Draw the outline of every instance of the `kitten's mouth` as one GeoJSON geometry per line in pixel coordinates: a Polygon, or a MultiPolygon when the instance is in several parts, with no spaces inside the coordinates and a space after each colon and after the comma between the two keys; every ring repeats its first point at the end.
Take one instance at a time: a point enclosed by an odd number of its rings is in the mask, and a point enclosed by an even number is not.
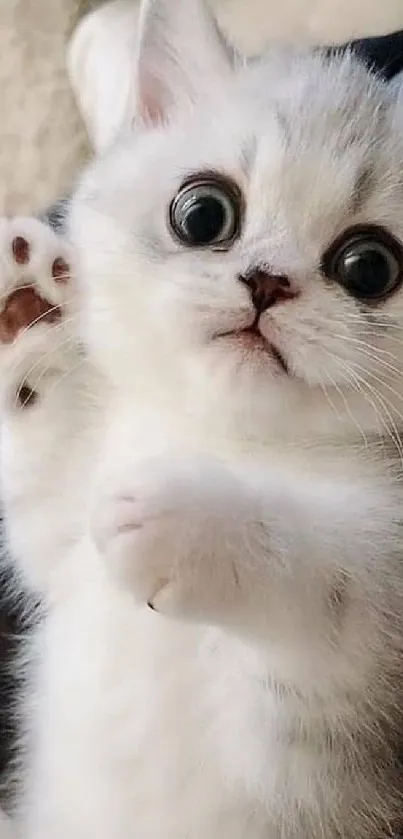
{"type": "Polygon", "coordinates": [[[224,340],[249,355],[264,354],[275,360],[276,364],[289,376],[289,369],[286,361],[276,346],[266,339],[259,330],[258,326],[254,323],[252,326],[239,330],[231,330],[227,332],[219,333],[215,335],[214,340],[224,340]]]}

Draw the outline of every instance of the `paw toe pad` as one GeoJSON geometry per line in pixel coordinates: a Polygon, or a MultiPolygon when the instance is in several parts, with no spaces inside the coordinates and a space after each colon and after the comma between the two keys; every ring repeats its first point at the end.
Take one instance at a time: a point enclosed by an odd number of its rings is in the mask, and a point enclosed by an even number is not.
{"type": "Polygon", "coordinates": [[[28,242],[24,237],[20,236],[16,236],[13,240],[11,245],[12,249],[13,256],[16,263],[20,265],[24,265],[28,264],[30,257],[30,246],[28,242]]]}
{"type": "Polygon", "coordinates": [[[61,257],[58,257],[53,261],[51,270],[52,276],[55,281],[59,283],[67,282],[70,276],[70,267],[66,260],[61,257]]]}

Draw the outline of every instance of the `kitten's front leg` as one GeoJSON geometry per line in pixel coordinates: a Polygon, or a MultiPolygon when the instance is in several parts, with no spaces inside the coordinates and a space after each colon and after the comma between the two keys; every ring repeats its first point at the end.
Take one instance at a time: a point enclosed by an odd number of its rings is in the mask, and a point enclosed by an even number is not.
{"type": "Polygon", "coordinates": [[[157,611],[202,620],[220,613],[225,603],[237,597],[242,569],[237,566],[236,553],[245,534],[246,520],[253,514],[247,499],[243,498],[237,478],[222,464],[200,459],[149,459],[134,468],[134,477],[118,495],[104,498],[96,511],[93,530],[96,543],[114,577],[125,587],[130,589],[139,603],[147,603],[157,611]]]}
{"type": "MultiPolygon", "coordinates": [[[[227,626],[242,633],[293,640],[317,634],[319,625],[325,634],[330,633],[342,610],[343,594],[355,555],[364,566],[369,552],[379,550],[376,533],[370,547],[366,533],[374,496],[363,491],[350,480],[343,483],[301,480],[249,463],[230,466],[212,459],[169,459],[144,462],[133,470],[133,477],[119,495],[105,500],[95,517],[94,532],[98,546],[113,576],[141,602],[148,602],[162,614],[227,626]]],[[[375,515],[383,515],[378,507],[375,515]]]]}
{"type": "Polygon", "coordinates": [[[83,461],[82,453],[75,459],[75,445],[88,413],[86,401],[87,385],[92,380],[77,339],[75,309],[77,298],[74,292],[75,273],[71,249],[67,241],[37,218],[0,218],[0,452],[1,464],[0,477],[2,504],[5,522],[2,534],[6,533],[7,552],[21,568],[29,585],[42,593],[47,590],[54,569],[75,534],[83,505],[82,496],[70,477],[83,461]]]}

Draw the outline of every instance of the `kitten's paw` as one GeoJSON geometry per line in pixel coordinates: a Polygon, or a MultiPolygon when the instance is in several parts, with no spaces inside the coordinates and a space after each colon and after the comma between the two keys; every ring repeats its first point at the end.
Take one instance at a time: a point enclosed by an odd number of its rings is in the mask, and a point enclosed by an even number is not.
{"type": "Polygon", "coordinates": [[[62,343],[61,333],[66,305],[71,297],[72,255],[66,242],[49,227],[35,218],[16,217],[11,219],[0,219],[0,375],[3,387],[8,373],[13,375],[17,383],[23,373],[24,360],[28,369],[35,355],[48,349],[48,354],[55,351],[58,344],[62,343]],[[52,341],[49,337],[51,331],[55,336],[55,325],[58,330],[57,339],[52,341]]]}
{"type": "Polygon", "coordinates": [[[33,218],[17,218],[10,219],[0,219],[0,343],[5,344],[13,343],[22,331],[39,322],[50,323],[61,317],[61,307],[66,301],[71,273],[71,256],[67,244],[42,222],[33,218]]]}
{"type": "Polygon", "coordinates": [[[139,602],[146,603],[163,614],[203,620],[214,620],[239,587],[240,579],[236,566],[236,559],[245,511],[242,506],[238,482],[224,466],[218,463],[208,463],[204,460],[182,463],[170,459],[147,461],[137,467],[126,491],[102,502],[94,518],[93,534],[100,553],[105,557],[109,569],[120,584],[131,591],[139,602]]]}

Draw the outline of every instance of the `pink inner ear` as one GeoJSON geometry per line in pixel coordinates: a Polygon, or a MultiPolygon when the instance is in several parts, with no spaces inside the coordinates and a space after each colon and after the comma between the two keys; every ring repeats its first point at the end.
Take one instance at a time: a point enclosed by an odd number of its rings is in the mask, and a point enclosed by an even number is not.
{"type": "Polygon", "coordinates": [[[163,122],[167,103],[166,89],[161,81],[149,72],[146,73],[139,71],[139,79],[138,113],[141,120],[146,124],[148,123],[154,125],[163,122]]]}

